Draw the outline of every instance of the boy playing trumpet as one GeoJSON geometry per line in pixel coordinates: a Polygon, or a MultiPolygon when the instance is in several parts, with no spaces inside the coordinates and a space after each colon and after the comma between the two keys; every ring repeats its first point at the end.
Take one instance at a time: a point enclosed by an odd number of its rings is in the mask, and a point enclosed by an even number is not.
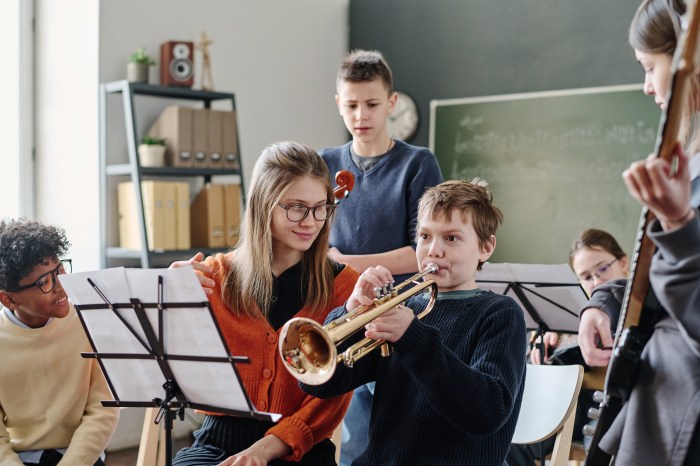
{"type": "MultiPolygon", "coordinates": [[[[350,368],[340,364],[330,381],[318,386],[301,384],[302,389],[312,395],[325,398],[339,395],[376,379],[376,391],[371,415],[368,448],[353,462],[353,466],[370,465],[428,464],[502,466],[514,432],[523,392],[525,371],[526,330],[522,311],[511,298],[478,289],[476,285],[476,272],[493,253],[496,243],[495,231],[504,219],[501,211],[492,204],[492,196],[485,183],[476,181],[448,181],[426,191],[419,202],[416,258],[421,271],[433,263],[439,267],[439,272],[426,276],[436,281],[439,291],[434,309],[421,320],[415,318],[427,305],[430,296],[417,295],[383,314],[366,325],[364,334],[354,336],[344,347],[364,337],[391,342],[394,351],[390,357],[383,358],[378,351],[371,352],[350,368]]],[[[386,267],[370,267],[362,273],[346,306],[336,309],[325,322],[372,302],[375,287],[382,287],[393,279],[386,267]]]]}

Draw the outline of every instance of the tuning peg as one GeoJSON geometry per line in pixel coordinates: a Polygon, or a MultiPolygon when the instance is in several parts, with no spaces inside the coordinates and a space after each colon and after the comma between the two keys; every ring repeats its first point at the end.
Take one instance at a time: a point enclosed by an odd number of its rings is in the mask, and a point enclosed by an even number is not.
{"type": "Polygon", "coordinates": [[[589,409],[587,412],[587,416],[591,419],[595,420],[599,419],[600,415],[600,410],[595,408],[589,408],[589,409]]]}
{"type": "Polygon", "coordinates": [[[587,424],[583,426],[582,431],[583,435],[589,437],[593,437],[593,436],[595,432],[595,427],[587,424]]]}
{"type": "Polygon", "coordinates": [[[598,391],[598,390],[593,393],[593,401],[597,402],[595,403],[600,403],[603,401],[604,397],[604,392],[602,391],[598,391]]]}

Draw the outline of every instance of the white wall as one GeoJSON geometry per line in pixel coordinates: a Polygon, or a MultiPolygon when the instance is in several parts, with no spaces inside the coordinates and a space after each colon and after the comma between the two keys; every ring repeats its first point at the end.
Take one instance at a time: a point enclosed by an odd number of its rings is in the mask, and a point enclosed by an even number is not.
{"type": "MultiPolygon", "coordinates": [[[[137,46],[143,45],[158,58],[160,44],[168,40],[199,40],[202,30],[215,42],[209,48],[215,90],[234,93],[236,97],[244,179],[248,183],[254,162],[263,147],[276,140],[293,139],[320,148],[345,142],[346,134],[333,100],[336,71],[348,46],[348,0],[198,0],[128,0],[95,2],[91,0],[37,0],[37,215],[40,220],[64,226],[73,245],[71,251],[76,270],[88,270],[100,267],[98,151],[98,83],[124,79],[127,58],[137,46]]],[[[110,149],[123,150],[124,142],[112,136],[110,149]]],[[[158,83],[158,69],[156,65],[151,70],[151,83],[158,83]]],[[[145,128],[149,122],[147,116],[137,122],[145,128]]],[[[201,61],[196,61],[196,74],[199,78],[201,61]]]]}
{"type": "Polygon", "coordinates": [[[6,90],[0,112],[0,141],[3,141],[3,149],[0,153],[0,166],[2,174],[2,196],[0,196],[0,218],[16,218],[22,216],[32,217],[34,213],[33,194],[32,128],[33,94],[32,67],[32,31],[31,27],[33,3],[25,0],[7,0],[0,3],[0,42],[4,44],[5,59],[8,66],[0,76],[0,88],[6,90]]]}
{"type": "Polygon", "coordinates": [[[36,76],[35,111],[36,155],[35,179],[36,217],[39,221],[64,227],[72,246],[69,253],[77,272],[99,267],[98,136],[97,107],[98,103],[98,3],[91,0],[36,0],[36,76]]]}

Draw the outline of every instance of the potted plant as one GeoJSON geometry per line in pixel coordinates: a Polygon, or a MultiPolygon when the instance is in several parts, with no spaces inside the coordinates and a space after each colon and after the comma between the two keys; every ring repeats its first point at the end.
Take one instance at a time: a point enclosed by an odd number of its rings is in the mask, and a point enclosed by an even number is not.
{"type": "Polygon", "coordinates": [[[164,157],[166,149],[166,140],[161,138],[157,138],[149,136],[144,136],[141,140],[141,144],[138,146],[138,150],[141,166],[148,167],[161,167],[165,165],[164,157]]]}
{"type": "Polygon", "coordinates": [[[131,82],[148,82],[149,66],[153,65],[156,63],[153,58],[146,54],[144,47],[138,47],[134,53],[129,58],[127,65],[127,79],[131,82]]]}

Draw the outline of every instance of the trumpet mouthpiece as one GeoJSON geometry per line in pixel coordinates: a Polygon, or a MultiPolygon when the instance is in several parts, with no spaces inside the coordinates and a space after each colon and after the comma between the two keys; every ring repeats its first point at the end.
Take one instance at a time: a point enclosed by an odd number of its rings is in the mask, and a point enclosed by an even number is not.
{"type": "Polygon", "coordinates": [[[439,266],[434,263],[429,263],[426,268],[425,271],[432,274],[438,272],[439,270],[439,266]]]}

